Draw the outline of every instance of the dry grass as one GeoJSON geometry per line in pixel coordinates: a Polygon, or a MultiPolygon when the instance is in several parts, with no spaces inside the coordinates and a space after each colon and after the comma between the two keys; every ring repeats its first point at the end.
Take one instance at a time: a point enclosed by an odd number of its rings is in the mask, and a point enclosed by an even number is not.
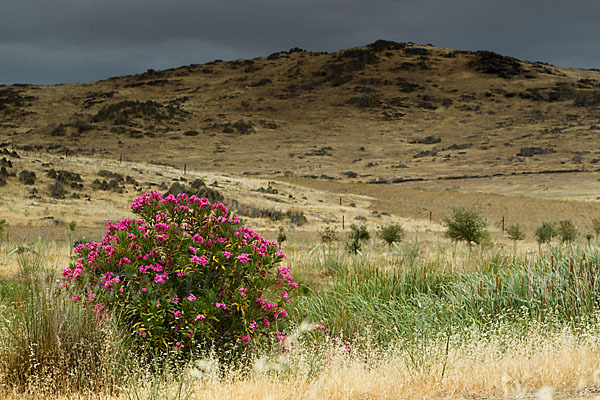
{"type": "Polygon", "coordinates": [[[18,277],[24,273],[23,269],[28,268],[31,263],[48,270],[58,272],[65,268],[70,262],[70,246],[68,242],[62,241],[53,241],[38,240],[30,242],[16,242],[12,241],[8,242],[4,241],[0,242],[0,277],[18,277]]]}
{"type": "Polygon", "coordinates": [[[288,170],[299,176],[324,174],[340,178],[342,172],[351,169],[362,175],[359,179],[410,177],[432,177],[470,173],[526,171],[555,168],[592,168],[593,154],[584,153],[582,165],[571,160],[575,152],[596,148],[597,138],[590,126],[597,123],[597,107],[575,108],[572,100],[538,102],[518,96],[529,88],[553,87],[561,81],[576,85],[579,79],[599,79],[599,72],[548,67],[548,72],[539,72],[538,66],[526,62],[522,64],[535,78],[526,78],[524,74],[508,79],[477,72],[467,66],[475,55],[459,53],[447,58],[453,50],[417,45],[432,53],[424,58],[429,69],[398,69],[404,62],[416,63],[424,59],[398,50],[378,54],[379,63],[365,65],[363,70],[347,72],[353,80],[335,87],[317,76],[338,60],[339,54],[296,53],[283,55],[277,60],[262,58],[254,60],[250,69],[245,64],[232,62],[180,68],[162,73],[160,85],[149,85],[157,76],[129,76],[99,82],[41,87],[32,86],[18,89],[38,99],[22,109],[35,113],[18,115],[7,114],[0,122],[6,133],[0,134],[0,141],[10,140],[16,144],[54,144],[94,151],[116,161],[122,153],[129,160],[142,161],[151,158],[197,169],[233,173],[247,171],[271,177],[288,170]],[[69,126],[64,137],[51,137],[50,132],[60,124],[89,123],[103,105],[113,104],[125,100],[156,101],[162,104],[175,103],[188,113],[177,119],[157,121],[151,118],[134,118],[121,125],[151,134],[155,137],[132,138],[126,133],[111,132],[112,120],[98,123],[89,131],[79,132],[69,126]],[[410,142],[429,135],[439,135],[442,140],[438,148],[467,143],[474,144],[462,153],[454,150],[442,151],[436,156],[412,157],[435,146],[410,142]],[[361,109],[346,102],[351,98],[370,94],[360,92],[361,87],[384,100],[399,98],[403,104],[361,109]],[[557,153],[517,161],[512,159],[523,146],[556,147],[557,153]],[[252,121],[256,132],[242,139],[240,134],[223,132],[222,124],[241,120],[252,121]],[[404,94],[396,84],[398,77],[419,85],[423,88],[404,94]],[[325,145],[334,148],[332,156],[303,156],[325,145]],[[438,107],[434,110],[424,109],[419,105],[427,98],[438,107]],[[392,84],[360,83],[365,79],[375,78],[392,84]],[[268,76],[272,82],[261,87],[252,84],[268,76]],[[279,126],[274,129],[261,125],[260,120],[274,122],[279,126]],[[199,136],[183,136],[187,129],[198,130],[199,136]],[[387,118],[385,114],[403,113],[401,117],[387,118]],[[400,163],[407,164],[408,169],[391,168],[400,163]],[[313,89],[298,89],[312,83],[313,89]]]}
{"type": "MultiPolygon", "coordinates": [[[[191,399],[377,399],[435,399],[532,398],[546,399],[557,398],[592,398],[600,389],[600,343],[596,337],[578,337],[566,330],[550,337],[533,333],[522,343],[507,345],[505,337],[499,339],[481,338],[456,351],[450,351],[446,360],[431,365],[424,371],[417,371],[407,363],[408,355],[399,350],[375,354],[363,349],[353,351],[349,354],[340,348],[329,348],[326,355],[318,355],[323,363],[321,371],[309,377],[311,367],[316,361],[310,351],[306,354],[294,353],[267,361],[261,359],[254,364],[254,369],[247,377],[231,371],[224,378],[218,376],[214,363],[206,360],[200,362],[189,371],[186,384],[191,399]]],[[[440,352],[438,348],[431,348],[432,353],[440,352]]]]}
{"type": "MultiPolygon", "coordinates": [[[[198,361],[188,369],[187,373],[170,382],[149,378],[136,383],[124,383],[124,392],[114,396],[86,394],[57,397],[52,399],[98,398],[115,399],[147,398],[164,399],[242,399],[246,400],[339,399],[512,399],[534,398],[543,400],[584,398],[595,400],[600,393],[600,343],[597,337],[581,337],[567,331],[551,336],[533,334],[523,343],[513,344],[507,350],[505,340],[483,338],[455,351],[450,351],[445,362],[430,365],[428,371],[420,372],[406,362],[408,355],[398,350],[373,354],[366,350],[352,350],[350,354],[340,348],[329,348],[318,362],[309,350],[306,354],[293,353],[267,360],[263,358],[256,361],[251,372],[229,371],[222,375],[215,361],[211,359],[198,361]],[[311,364],[323,361],[321,371],[308,377],[311,364]]],[[[49,397],[6,393],[2,395],[7,399],[49,397]]],[[[433,348],[431,352],[439,352],[439,348],[433,348]]]]}

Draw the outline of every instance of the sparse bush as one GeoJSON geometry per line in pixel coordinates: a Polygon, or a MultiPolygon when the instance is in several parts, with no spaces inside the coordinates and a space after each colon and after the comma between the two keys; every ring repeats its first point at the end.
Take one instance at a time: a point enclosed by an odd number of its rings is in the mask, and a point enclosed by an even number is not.
{"type": "Polygon", "coordinates": [[[350,238],[350,242],[346,244],[346,247],[349,252],[355,254],[362,250],[362,244],[370,239],[370,234],[366,225],[360,225],[351,224],[350,228],[351,230],[349,237],[350,238]]]}
{"type": "Polygon", "coordinates": [[[525,238],[525,234],[521,229],[519,224],[515,225],[512,225],[508,227],[507,227],[506,231],[509,238],[510,239],[514,241],[514,253],[516,257],[517,249],[517,242],[524,239],[525,238]]]}
{"type": "Polygon", "coordinates": [[[4,219],[0,219],[0,240],[2,240],[6,236],[8,228],[8,224],[6,220],[4,219]]]}
{"type": "Polygon", "coordinates": [[[377,232],[377,236],[389,246],[392,246],[393,243],[398,243],[402,241],[405,235],[405,231],[401,224],[397,223],[391,223],[393,224],[384,225],[379,227],[377,232]]]}
{"type": "Polygon", "coordinates": [[[70,237],[70,241],[71,251],[72,249],[73,243],[75,230],[77,225],[75,221],[71,221],[69,224],[70,237]]]}
{"type": "Polygon", "coordinates": [[[93,307],[100,321],[119,312],[137,349],[148,356],[174,351],[186,358],[194,355],[202,347],[214,345],[226,357],[233,356],[241,346],[256,345],[280,339],[290,291],[297,287],[288,267],[279,265],[285,257],[274,242],[267,241],[251,229],[242,225],[235,214],[231,214],[222,203],[211,204],[207,199],[183,194],[164,197],[158,191],[140,196],[131,205],[132,210],[141,220],[125,219],[117,223],[108,223],[106,234],[100,243],[93,242],[75,247],[76,259],[63,273],[66,283],[79,292],[72,301],[81,301],[93,307]]]}
{"type": "Polygon", "coordinates": [[[600,234],[600,218],[593,218],[592,221],[592,227],[595,235],[597,239],[600,234]]]}
{"type": "Polygon", "coordinates": [[[51,131],[51,136],[55,136],[53,137],[60,136],[65,136],[66,132],[66,130],[65,125],[64,125],[61,123],[51,131]]]}
{"type": "Polygon", "coordinates": [[[508,236],[509,239],[516,241],[522,240],[525,238],[525,234],[521,229],[519,224],[515,225],[512,225],[508,227],[507,226],[506,232],[508,236]]]}
{"type": "Polygon", "coordinates": [[[337,238],[337,232],[335,228],[336,227],[331,227],[328,223],[323,229],[319,231],[320,238],[322,243],[329,245],[334,242],[337,238]]]}
{"type": "Polygon", "coordinates": [[[578,235],[578,231],[576,227],[571,220],[560,220],[557,232],[560,239],[562,243],[572,243],[576,239],[578,235]]]}
{"type": "Polygon", "coordinates": [[[591,241],[594,237],[594,234],[590,233],[587,233],[585,236],[588,246],[590,245],[591,241]]]}
{"type": "Polygon", "coordinates": [[[474,242],[476,244],[481,244],[485,239],[489,238],[489,232],[486,222],[480,214],[475,210],[464,207],[454,207],[452,211],[451,215],[443,219],[443,223],[446,228],[446,232],[445,235],[453,241],[465,241],[470,248],[474,242]]]}
{"type": "Polygon", "coordinates": [[[351,104],[356,106],[360,108],[372,108],[379,107],[381,103],[381,100],[376,96],[363,96],[361,97],[353,97],[347,101],[346,102],[347,104],[351,104]]]}
{"type": "Polygon", "coordinates": [[[127,124],[133,118],[144,118],[159,121],[172,118],[182,112],[171,105],[166,106],[151,100],[144,102],[126,100],[114,104],[104,105],[91,120],[94,122],[102,122],[107,120],[111,120],[116,124],[127,124]]]}
{"type": "Polygon", "coordinates": [[[557,236],[556,226],[554,222],[545,222],[536,229],[535,234],[536,240],[539,245],[550,242],[553,238],[557,236]]]}
{"type": "Polygon", "coordinates": [[[287,240],[287,236],[283,227],[284,226],[280,226],[279,229],[279,231],[277,239],[277,243],[280,245],[281,245],[287,240]]]}

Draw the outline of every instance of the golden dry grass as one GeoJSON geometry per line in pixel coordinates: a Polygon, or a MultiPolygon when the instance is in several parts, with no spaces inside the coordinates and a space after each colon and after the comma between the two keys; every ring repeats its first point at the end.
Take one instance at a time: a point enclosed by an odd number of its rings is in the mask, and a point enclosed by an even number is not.
{"type": "MultiPolygon", "coordinates": [[[[536,78],[520,76],[507,79],[475,72],[467,64],[474,56],[463,52],[449,57],[450,49],[416,45],[432,52],[425,61],[431,69],[398,70],[402,63],[424,61],[399,51],[378,55],[381,61],[354,72],[346,85],[317,84],[313,89],[292,90],[288,87],[314,83],[319,73],[335,62],[339,54],[290,53],[275,60],[260,57],[252,63],[236,62],[186,67],[158,73],[166,82],[148,85],[158,77],[148,74],[80,84],[14,88],[23,95],[37,97],[18,111],[0,114],[0,142],[15,145],[22,158],[12,160],[16,171],[27,169],[37,172],[39,197],[31,197],[29,189],[10,177],[0,191],[0,218],[9,221],[9,241],[0,243],[0,275],[13,277],[19,273],[18,256],[9,254],[15,247],[26,245],[51,269],[60,270],[69,262],[69,222],[78,224],[73,236],[99,239],[106,221],[130,217],[128,205],[138,193],[129,186],[129,193],[94,191],[90,187],[100,168],[133,176],[145,191],[181,178],[186,164],[186,179],[203,178],[229,198],[259,208],[302,210],[310,222],[301,228],[285,225],[289,240],[285,245],[290,265],[299,265],[299,275],[314,284],[327,284],[327,272],[307,270],[303,261],[318,240],[317,231],[328,223],[341,228],[342,216],[345,222],[344,237],[356,217],[364,217],[372,233],[380,223],[401,222],[408,230],[408,241],[417,237],[424,250],[418,256],[455,271],[473,268],[478,257],[458,257],[443,238],[441,220],[454,205],[476,207],[492,226],[496,243],[508,249],[513,244],[501,235],[498,224],[503,216],[507,225],[519,223],[529,236],[519,250],[525,253],[536,247],[531,233],[542,221],[572,219],[583,233],[591,231],[590,218],[600,215],[597,199],[600,183],[597,178],[598,107],[574,107],[572,99],[538,103],[518,96],[530,88],[553,87],[562,82],[576,88],[580,79],[600,80],[600,72],[546,67],[549,72],[541,72],[538,64],[522,63],[536,78]],[[117,131],[112,121],[92,123],[92,118],[102,106],[126,100],[152,101],[175,104],[188,114],[162,121],[133,117],[117,131]],[[46,161],[54,168],[81,173],[87,199],[52,200],[47,193],[46,161]],[[360,109],[345,102],[369,89],[386,102],[395,97],[404,105],[360,109]],[[424,89],[404,94],[395,84],[375,85],[360,83],[365,77],[394,81],[399,78],[422,85],[424,89]],[[450,176],[538,172],[551,169],[575,169],[579,172],[438,180],[450,176]],[[248,135],[223,132],[223,125],[240,120],[252,122],[255,132],[248,135]],[[557,152],[533,157],[515,157],[522,146],[553,148],[557,152]],[[273,202],[255,190],[271,182],[286,203],[273,202]],[[418,106],[427,96],[453,103],[430,111],[418,106]],[[367,184],[374,179],[421,178],[425,181],[390,184],[367,184]],[[412,142],[430,135],[440,136],[440,144],[429,145],[412,142]],[[65,137],[49,135],[58,124],[67,124],[65,137]],[[128,135],[128,129],[151,134],[138,139],[128,135]],[[252,83],[269,76],[272,84],[255,87],[252,83]],[[76,123],[93,124],[90,130],[77,132],[76,123]],[[420,151],[436,150],[438,154],[415,157],[420,151]],[[371,211],[388,211],[391,216],[375,217],[371,211]],[[186,130],[199,130],[198,136],[184,136],[186,130]],[[467,145],[462,151],[446,149],[454,145],[467,145]],[[359,175],[354,179],[343,174],[350,170],[359,175]],[[313,151],[329,147],[324,156],[313,151]],[[42,146],[24,151],[24,145],[42,146]],[[387,118],[397,111],[406,115],[387,118]],[[165,161],[173,166],[150,164],[165,161]]],[[[431,373],[415,373],[406,363],[407,355],[399,350],[374,355],[367,345],[349,355],[335,350],[323,371],[312,379],[306,379],[307,354],[291,356],[271,366],[291,369],[286,375],[259,368],[246,377],[233,372],[224,380],[209,372],[190,374],[191,398],[271,399],[502,398],[594,398],[598,393],[600,371],[598,339],[561,332],[551,337],[541,334],[505,350],[501,342],[478,340],[450,352],[443,380],[439,363],[432,365],[431,373]]],[[[249,224],[273,240],[281,223],[255,218],[249,224]]],[[[146,379],[134,393],[148,398],[155,389],[146,379]]],[[[364,259],[385,264],[386,257],[371,251],[364,259]]],[[[4,393],[6,399],[22,398],[20,394],[4,393]]]]}
{"type": "MultiPolygon", "coordinates": [[[[123,382],[123,392],[119,395],[78,394],[51,398],[56,399],[94,398],[118,399],[147,398],[204,400],[217,399],[263,400],[328,399],[336,400],[349,399],[516,399],[533,398],[542,400],[557,399],[596,399],[600,394],[600,349],[597,337],[578,337],[566,330],[550,336],[534,333],[522,343],[512,343],[507,350],[506,338],[476,340],[457,350],[451,350],[446,358],[430,365],[423,371],[415,371],[406,352],[392,349],[387,353],[370,354],[366,349],[346,351],[342,348],[329,348],[319,373],[308,376],[312,355],[309,350],[304,354],[294,352],[267,360],[263,358],[256,360],[250,373],[231,371],[222,376],[214,359],[201,360],[190,366],[186,372],[170,383],[150,378],[134,383],[123,382]]],[[[49,397],[4,392],[5,399],[49,397]]],[[[440,348],[431,348],[432,352],[439,353],[440,348]]]]}

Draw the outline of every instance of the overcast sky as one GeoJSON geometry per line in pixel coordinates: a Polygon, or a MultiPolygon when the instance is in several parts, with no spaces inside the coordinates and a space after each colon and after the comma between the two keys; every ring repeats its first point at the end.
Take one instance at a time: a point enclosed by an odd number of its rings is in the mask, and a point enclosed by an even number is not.
{"type": "Polygon", "coordinates": [[[293,0],[0,0],[0,84],[25,83],[48,84],[97,80],[114,76],[144,72],[149,68],[162,69],[221,59],[227,60],[265,56],[277,51],[297,47],[318,51],[332,51],[366,44],[379,39],[421,43],[463,50],[490,50],[522,59],[547,62],[558,66],[584,68],[600,68],[600,0],[293,0]]]}

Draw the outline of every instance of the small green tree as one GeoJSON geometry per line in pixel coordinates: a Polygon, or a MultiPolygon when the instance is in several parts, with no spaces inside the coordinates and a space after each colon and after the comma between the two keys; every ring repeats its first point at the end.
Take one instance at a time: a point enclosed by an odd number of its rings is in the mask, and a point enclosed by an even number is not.
{"type": "Polygon", "coordinates": [[[8,228],[8,224],[6,220],[4,219],[0,219],[0,240],[2,240],[5,236],[7,232],[8,228]]]}
{"type": "Polygon", "coordinates": [[[398,223],[392,223],[387,225],[379,226],[377,233],[377,236],[389,246],[392,246],[393,243],[398,243],[402,241],[405,235],[405,231],[402,225],[398,223]]]}
{"type": "Polygon", "coordinates": [[[71,251],[73,248],[74,233],[77,225],[75,221],[71,221],[69,224],[70,236],[70,241],[71,251]]]}
{"type": "Polygon", "coordinates": [[[587,241],[587,245],[590,246],[591,241],[594,237],[595,236],[591,233],[587,233],[585,236],[585,237],[587,241]]]}
{"type": "Polygon", "coordinates": [[[279,229],[278,237],[277,238],[277,242],[280,246],[287,240],[287,236],[286,234],[283,226],[280,226],[279,229]]]}
{"type": "Polygon", "coordinates": [[[323,229],[319,231],[321,242],[329,246],[332,243],[336,240],[337,240],[337,232],[335,228],[336,227],[331,227],[328,223],[323,229]]]}
{"type": "Polygon", "coordinates": [[[362,225],[358,226],[352,223],[350,227],[351,231],[349,237],[351,242],[346,243],[346,247],[349,252],[355,254],[361,251],[363,243],[370,239],[370,234],[366,226],[367,225],[362,225]]]}
{"type": "Polygon", "coordinates": [[[451,215],[444,218],[442,224],[446,227],[446,231],[445,235],[453,241],[466,241],[470,249],[473,243],[478,244],[489,238],[489,231],[485,220],[476,210],[463,207],[456,207],[452,209],[451,215]]]}
{"type": "Polygon", "coordinates": [[[572,243],[576,239],[578,235],[578,231],[576,227],[571,220],[560,220],[558,230],[558,235],[562,243],[572,243]]]}
{"type": "Polygon", "coordinates": [[[514,241],[514,253],[516,256],[517,250],[517,242],[524,239],[525,238],[525,234],[521,229],[519,224],[515,225],[512,225],[508,227],[507,226],[506,233],[507,231],[508,238],[514,241]]]}
{"type": "Polygon", "coordinates": [[[508,227],[507,226],[506,232],[509,238],[510,239],[516,241],[522,240],[525,238],[525,234],[521,229],[519,224],[515,225],[512,225],[508,227]]]}
{"type": "Polygon", "coordinates": [[[596,237],[597,240],[600,234],[600,218],[593,218],[591,222],[592,222],[592,228],[596,237]]]}
{"type": "Polygon", "coordinates": [[[554,222],[543,222],[535,231],[535,238],[539,245],[546,243],[550,243],[553,238],[557,236],[556,226],[554,222]]]}

